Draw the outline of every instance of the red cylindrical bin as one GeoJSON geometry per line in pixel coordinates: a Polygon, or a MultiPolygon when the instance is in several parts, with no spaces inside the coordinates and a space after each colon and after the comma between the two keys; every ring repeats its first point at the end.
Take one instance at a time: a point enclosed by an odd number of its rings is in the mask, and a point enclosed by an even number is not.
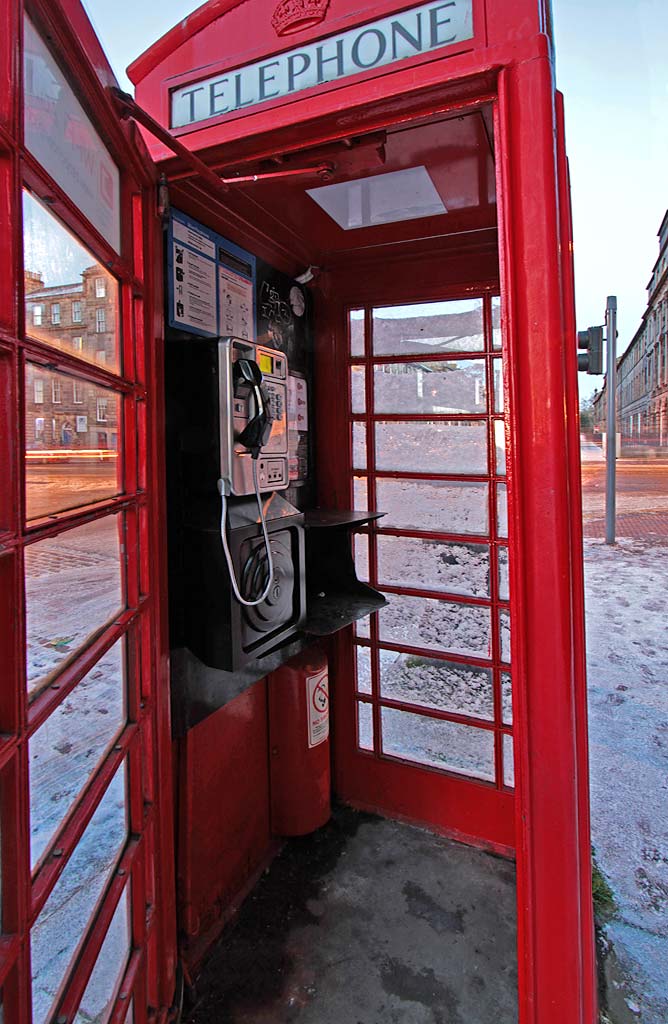
{"type": "Polygon", "coordinates": [[[331,780],[330,761],[328,664],[326,655],[316,647],[296,657],[269,677],[269,708],[271,827],[274,835],[293,836],[308,834],[326,823],[331,815],[331,780]]]}

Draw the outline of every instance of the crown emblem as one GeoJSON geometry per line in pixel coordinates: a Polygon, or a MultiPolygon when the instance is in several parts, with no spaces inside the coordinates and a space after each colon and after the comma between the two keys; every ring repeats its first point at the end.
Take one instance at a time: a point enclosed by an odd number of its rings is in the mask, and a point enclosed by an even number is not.
{"type": "Polygon", "coordinates": [[[280,0],[271,19],[272,25],[278,36],[293,34],[318,24],[323,21],[329,4],[329,0],[280,0]]]}

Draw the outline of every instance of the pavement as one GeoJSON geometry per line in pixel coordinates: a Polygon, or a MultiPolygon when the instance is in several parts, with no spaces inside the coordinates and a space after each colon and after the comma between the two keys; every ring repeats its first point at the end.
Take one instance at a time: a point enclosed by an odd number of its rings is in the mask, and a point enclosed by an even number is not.
{"type": "Polygon", "coordinates": [[[605,465],[590,448],[583,451],[583,497],[585,532],[585,561],[592,837],[598,864],[613,892],[617,911],[601,932],[605,952],[605,1003],[613,1024],[668,1024],[668,633],[665,627],[668,608],[668,464],[635,459],[618,461],[618,492],[617,545],[604,544],[605,465]]]}

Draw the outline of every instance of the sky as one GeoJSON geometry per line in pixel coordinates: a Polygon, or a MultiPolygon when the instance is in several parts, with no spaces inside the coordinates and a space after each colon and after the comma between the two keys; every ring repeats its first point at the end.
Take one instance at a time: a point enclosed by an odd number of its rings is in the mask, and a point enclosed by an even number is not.
{"type": "MultiPolygon", "coordinates": [[[[668,0],[553,0],[557,83],[565,97],[567,146],[571,176],[574,231],[577,321],[579,329],[603,323],[607,295],[618,296],[618,355],[625,350],[640,324],[647,300],[646,287],[658,254],[657,231],[668,206],[668,0]]],[[[190,0],[144,0],[83,0],[122,87],[133,91],[124,73],[128,64],[162,34],[201,4],[190,0]]],[[[602,378],[580,374],[581,397],[585,397],[602,384],[602,378]]]]}

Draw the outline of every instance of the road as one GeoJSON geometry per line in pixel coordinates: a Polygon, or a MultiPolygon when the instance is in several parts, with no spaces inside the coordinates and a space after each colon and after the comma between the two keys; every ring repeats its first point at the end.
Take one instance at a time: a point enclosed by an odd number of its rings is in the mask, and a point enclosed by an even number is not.
{"type": "MultiPolygon", "coordinates": [[[[649,458],[620,458],[617,462],[617,537],[653,540],[668,540],[668,458],[664,460],[649,458]]],[[[597,538],[605,536],[605,517],[606,463],[600,447],[583,439],[581,445],[584,531],[586,537],[597,538]]]]}

